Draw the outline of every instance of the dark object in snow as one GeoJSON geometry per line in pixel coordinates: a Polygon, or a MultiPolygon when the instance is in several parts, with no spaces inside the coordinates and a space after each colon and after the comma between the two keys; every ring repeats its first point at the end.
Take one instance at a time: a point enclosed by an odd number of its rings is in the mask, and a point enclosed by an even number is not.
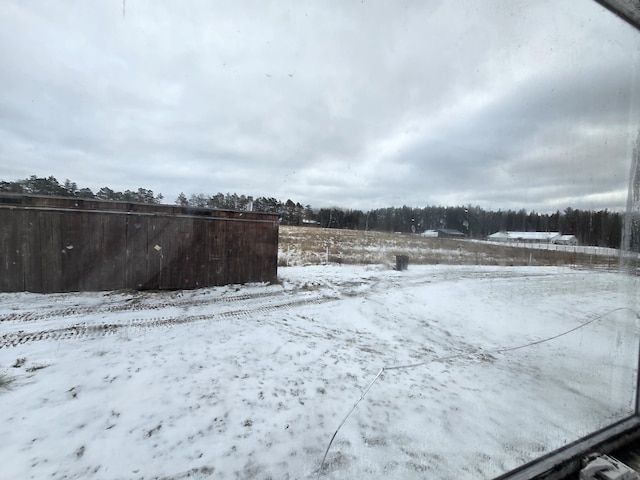
{"type": "Polygon", "coordinates": [[[404,255],[396,255],[396,270],[400,271],[407,270],[409,261],[409,257],[404,255]]]}

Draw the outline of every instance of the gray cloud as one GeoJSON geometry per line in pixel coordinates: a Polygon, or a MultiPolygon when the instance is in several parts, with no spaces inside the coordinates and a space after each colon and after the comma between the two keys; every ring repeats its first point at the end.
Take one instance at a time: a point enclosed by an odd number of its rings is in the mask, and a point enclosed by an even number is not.
{"type": "Polygon", "coordinates": [[[68,178],[97,190],[105,184],[120,190],[142,186],[164,194],[170,202],[179,193],[233,192],[289,198],[316,206],[363,208],[393,205],[478,204],[485,207],[548,210],[567,207],[616,208],[624,207],[631,137],[637,127],[639,34],[589,0],[576,9],[575,2],[406,2],[402,4],[381,2],[191,2],[186,6],[140,0],[128,3],[124,20],[119,2],[4,2],[0,7],[0,59],[5,67],[0,80],[0,179],[18,179],[33,174],[68,178]]]}

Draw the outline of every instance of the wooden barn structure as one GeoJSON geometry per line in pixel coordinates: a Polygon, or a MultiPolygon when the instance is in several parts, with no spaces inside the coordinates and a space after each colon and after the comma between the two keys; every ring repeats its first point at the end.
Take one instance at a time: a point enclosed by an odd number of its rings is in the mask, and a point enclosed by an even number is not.
{"type": "Polygon", "coordinates": [[[0,194],[0,292],[28,291],[45,293],[74,291],[187,289],[237,283],[274,281],[277,277],[278,215],[252,212],[227,211],[179,206],[143,204],[86,199],[0,194]]]}

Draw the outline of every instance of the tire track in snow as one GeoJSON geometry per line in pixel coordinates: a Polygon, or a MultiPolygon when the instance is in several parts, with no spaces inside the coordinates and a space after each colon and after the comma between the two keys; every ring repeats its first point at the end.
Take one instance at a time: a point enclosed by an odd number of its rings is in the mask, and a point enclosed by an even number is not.
{"type": "MultiPolygon", "coordinates": [[[[147,329],[179,325],[203,321],[220,321],[228,319],[238,319],[261,314],[266,314],[308,305],[318,305],[340,299],[335,296],[323,296],[306,299],[297,300],[254,308],[241,309],[218,313],[183,316],[173,316],[146,318],[136,318],[120,323],[106,323],[90,325],[80,324],[62,328],[37,331],[33,332],[18,332],[0,336],[0,349],[17,346],[44,340],[63,340],[75,338],[95,337],[109,335],[125,329],[147,329]]],[[[252,299],[255,296],[249,295],[252,299]]]]}
{"type": "Polygon", "coordinates": [[[90,306],[76,306],[46,311],[32,311],[6,314],[0,317],[0,322],[19,321],[35,321],[48,320],[56,318],[92,314],[98,314],[148,310],[161,310],[166,308],[199,306],[208,304],[229,303],[240,301],[262,298],[274,297],[282,294],[281,290],[277,290],[272,292],[268,292],[236,295],[227,297],[220,297],[204,299],[189,299],[155,302],[146,302],[146,298],[141,301],[133,303],[131,298],[126,304],[120,305],[90,306]]]}

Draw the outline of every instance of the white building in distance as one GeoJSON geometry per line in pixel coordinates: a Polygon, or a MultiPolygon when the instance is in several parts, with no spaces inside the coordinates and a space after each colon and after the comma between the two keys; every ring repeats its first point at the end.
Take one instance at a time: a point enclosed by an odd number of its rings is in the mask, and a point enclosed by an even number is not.
{"type": "Polygon", "coordinates": [[[488,236],[488,241],[519,243],[546,243],[553,244],[574,245],[578,244],[577,238],[573,235],[563,235],[558,232],[529,232],[507,231],[500,231],[488,236]]]}

